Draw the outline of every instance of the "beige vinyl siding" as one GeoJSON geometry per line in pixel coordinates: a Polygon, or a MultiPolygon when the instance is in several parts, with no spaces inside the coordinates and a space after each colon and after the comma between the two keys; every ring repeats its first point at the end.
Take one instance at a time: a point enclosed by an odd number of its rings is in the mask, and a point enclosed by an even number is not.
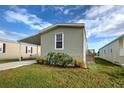
{"type": "Polygon", "coordinates": [[[41,47],[42,45],[41,50],[41,54],[42,56],[46,56],[48,52],[61,52],[66,53],[74,57],[80,57],[82,60],[83,52],[83,34],[84,36],[83,31],[83,27],[58,27],[54,29],[52,29],[52,30],[41,35],[41,47]],[[64,34],[64,49],[62,50],[55,50],[55,34],[58,33],[61,32],[64,34]]]}
{"type": "Polygon", "coordinates": [[[4,60],[5,58],[5,60],[10,59],[19,59],[19,57],[28,58],[36,57],[38,54],[40,57],[40,46],[32,44],[22,43],[14,42],[4,41],[0,41],[0,43],[5,43],[6,47],[5,48],[5,53],[0,53],[0,60],[4,60]],[[26,46],[31,46],[32,48],[32,53],[31,54],[27,54],[26,51],[26,46]]]}
{"type": "Polygon", "coordinates": [[[24,44],[21,44],[21,56],[24,58],[36,57],[38,55],[37,50],[38,49],[37,45],[24,44]],[[32,53],[26,53],[26,47],[32,47],[32,53]]]}
{"type": "MultiPolygon", "coordinates": [[[[120,65],[124,64],[124,56],[120,56],[121,49],[124,49],[123,44],[124,37],[121,38],[113,42],[99,50],[100,52],[100,57],[107,60],[119,65],[120,65]],[[106,53],[104,53],[104,50],[106,50],[106,53]],[[112,48],[112,52],[111,54],[111,50],[112,48]]],[[[122,51],[123,52],[124,54],[124,51],[122,51]]]]}
{"type": "Polygon", "coordinates": [[[120,38],[119,41],[119,47],[122,48],[123,48],[123,38],[120,38]]]}
{"type": "Polygon", "coordinates": [[[41,46],[37,46],[37,50],[38,56],[41,56],[41,46]]]}
{"type": "Polygon", "coordinates": [[[5,53],[0,53],[0,60],[5,59],[15,59],[19,57],[19,44],[12,42],[10,42],[0,41],[0,43],[5,43],[6,47],[5,48],[5,53]]]}

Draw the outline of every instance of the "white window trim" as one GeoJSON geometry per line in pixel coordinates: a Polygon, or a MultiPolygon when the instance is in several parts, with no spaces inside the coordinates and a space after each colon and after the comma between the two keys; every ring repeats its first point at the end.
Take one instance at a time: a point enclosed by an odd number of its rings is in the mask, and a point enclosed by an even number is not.
{"type": "Polygon", "coordinates": [[[27,54],[32,54],[31,51],[31,46],[27,46],[27,54]],[[29,51],[30,51],[30,52],[29,53],[29,51]]]}
{"type": "Polygon", "coordinates": [[[55,33],[55,41],[54,39],[55,47],[54,46],[55,50],[64,50],[64,33],[62,32],[57,32],[59,33],[55,33]],[[62,34],[62,48],[56,48],[56,35],[58,34],[62,34]]]}
{"type": "Polygon", "coordinates": [[[2,49],[0,52],[1,53],[3,53],[3,47],[3,43],[0,43],[0,46],[2,49]]]}

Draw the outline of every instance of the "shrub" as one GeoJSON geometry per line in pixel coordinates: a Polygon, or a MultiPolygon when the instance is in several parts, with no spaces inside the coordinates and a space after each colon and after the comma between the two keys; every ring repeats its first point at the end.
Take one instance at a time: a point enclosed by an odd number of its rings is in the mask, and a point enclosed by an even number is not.
{"type": "Polygon", "coordinates": [[[68,65],[73,63],[73,58],[70,56],[64,53],[59,53],[52,52],[48,53],[48,54],[46,58],[46,62],[45,63],[47,64],[60,66],[65,67],[69,66],[68,65]]]}
{"type": "Polygon", "coordinates": [[[49,52],[46,57],[45,64],[51,65],[49,64],[54,64],[54,59],[55,53],[53,52],[49,52]]]}
{"type": "Polygon", "coordinates": [[[75,67],[79,67],[83,68],[84,66],[83,61],[81,61],[80,57],[76,57],[74,61],[75,67]]]}
{"type": "Polygon", "coordinates": [[[36,58],[37,64],[44,64],[44,60],[45,61],[42,57],[38,57],[36,58]]]}

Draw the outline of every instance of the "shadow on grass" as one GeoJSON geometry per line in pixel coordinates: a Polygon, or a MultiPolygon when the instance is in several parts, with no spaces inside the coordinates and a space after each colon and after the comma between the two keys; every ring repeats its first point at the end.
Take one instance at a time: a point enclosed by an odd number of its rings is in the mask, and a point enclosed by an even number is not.
{"type": "Polygon", "coordinates": [[[119,77],[117,73],[115,75],[115,73],[103,72],[102,73],[106,74],[111,77],[118,78],[119,77]]]}
{"type": "MultiPolygon", "coordinates": [[[[56,65],[44,64],[40,64],[38,65],[43,65],[47,67],[60,68],[60,69],[63,68],[61,69],[65,68],[63,69],[68,68],[81,69],[87,69],[83,67],[70,66],[67,66],[63,67],[65,66],[56,65]]],[[[37,64],[39,63],[34,63],[37,64]]]]}
{"type": "Polygon", "coordinates": [[[118,66],[104,59],[99,58],[95,58],[95,63],[98,64],[106,66],[118,66]]]}
{"type": "Polygon", "coordinates": [[[120,78],[124,78],[124,70],[123,70],[119,72],[112,72],[114,73],[110,72],[104,72],[106,71],[102,72],[102,73],[106,74],[111,77],[113,77],[117,79],[120,78]]]}
{"type": "Polygon", "coordinates": [[[119,76],[124,77],[124,72],[122,72],[118,74],[119,76]]]}

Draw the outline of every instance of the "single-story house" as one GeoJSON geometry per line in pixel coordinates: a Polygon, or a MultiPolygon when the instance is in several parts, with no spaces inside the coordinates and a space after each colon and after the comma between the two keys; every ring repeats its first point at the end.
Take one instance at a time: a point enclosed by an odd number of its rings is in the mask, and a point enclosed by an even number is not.
{"type": "Polygon", "coordinates": [[[47,55],[49,51],[50,52],[62,52],[67,54],[73,57],[77,57],[81,59],[82,61],[86,62],[87,43],[85,28],[85,25],[82,23],[76,23],[74,24],[56,24],[48,27],[42,30],[37,34],[20,40],[18,41],[29,43],[40,45],[41,49],[41,56],[43,56],[43,57],[47,55]]]}
{"type": "Polygon", "coordinates": [[[123,35],[119,37],[118,38],[111,42],[99,49],[98,54],[99,57],[107,60],[115,64],[119,65],[124,66],[124,35],[123,35]]]}
{"type": "Polygon", "coordinates": [[[22,59],[31,58],[32,58],[38,55],[40,55],[40,46],[38,45],[31,44],[19,42],[12,41],[3,39],[0,39],[0,60],[16,59],[24,58],[22,59]]]}

